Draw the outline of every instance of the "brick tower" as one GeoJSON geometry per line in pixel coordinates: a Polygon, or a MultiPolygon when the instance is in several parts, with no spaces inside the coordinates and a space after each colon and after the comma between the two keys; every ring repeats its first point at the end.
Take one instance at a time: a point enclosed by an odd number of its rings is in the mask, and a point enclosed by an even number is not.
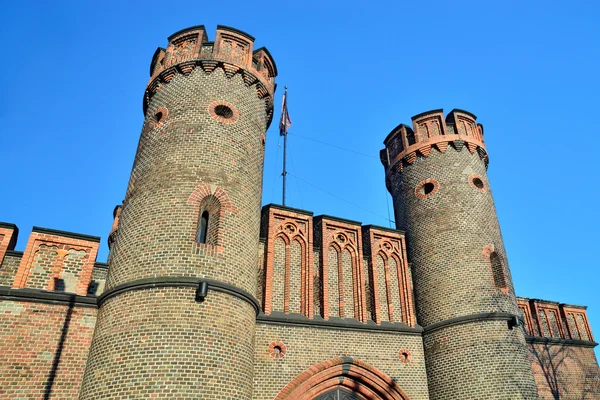
{"type": "Polygon", "coordinates": [[[265,134],[272,118],[276,70],[275,63],[266,49],[253,50],[254,38],[243,32],[219,25],[214,42],[208,42],[203,25],[183,30],[169,37],[168,48],[155,51],[150,68],[151,77],[144,98],[145,120],[126,195],[112,242],[106,289],[100,298],[98,318],[79,399],[188,398],[250,399],[252,395],[255,319],[259,309],[256,294],[261,195],[265,134]]]}
{"type": "Polygon", "coordinates": [[[461,398],[486,399],[536,399],[537,394],[522,328],[518,327],[521,319],[514,292],[487,174],[488,157],[483,138],[483,128],[469,111],[452,110],[445,119],[442,110],[435,110],[412,117],[413,128],[400,124],[385,140],[381,156],[386,172],[386,185],[393,198],[397,228],[405,230],[415,289],[418,323],[424,327],[423,336],[430,396],[432,400],[461,398]]]}

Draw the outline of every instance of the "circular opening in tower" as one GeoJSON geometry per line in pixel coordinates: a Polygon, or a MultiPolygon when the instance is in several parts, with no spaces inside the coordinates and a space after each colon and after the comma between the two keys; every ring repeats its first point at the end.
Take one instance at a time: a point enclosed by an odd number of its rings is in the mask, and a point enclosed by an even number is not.
{"type": "Polygon", "coordinates": [[[439,188],[438,182],[433,179],[428,179],[421,182],[417,186],[415,190],[415,194],[418,198],[423,199],[428,198],[435,194],[439,188]]]}
{"type": "Polygon", "coordinates": [[[273,348],[273,352],[275,356],[279,356],[283,351],[281,347],[280,346],[276,346],[273,348]]]}
{"type": "Polygon", "coordinates": [[[217,105],[214,110],[215,114],[220,117],[226,119],[231,119],[234,117],[234,113],[232,109],[230,107],[220,104],[222,105],[217,105]]]}
{"type": "Polygon", "coordinates": [[[163,117],[163,113],[159,111],[160,112],[158,112],[154,115],[156,122],[160,122],[161,121],[163,117]]]}
{"type": "Polygon", "coordinates": [[[486,186],[482,178],[476,174],[472,174],[469,178],[469,184],[476,190],[482,193],[486,191],[486,186]]]}
{"type": "Polygon", "coordinates": [[[424,184],[422,189],[423,193],[423,194],[427,195],[433,192],[435,188],[434,184],[430,182],[428,182],[424,184]]]}
{"type": "Polygon", "coordinates": [[[411,361],[411,357],[412,359],[410,352],[406,349],[404,349],[400,351],[398,356],[400,361],[403,363],[407,363],[411,361]]]}

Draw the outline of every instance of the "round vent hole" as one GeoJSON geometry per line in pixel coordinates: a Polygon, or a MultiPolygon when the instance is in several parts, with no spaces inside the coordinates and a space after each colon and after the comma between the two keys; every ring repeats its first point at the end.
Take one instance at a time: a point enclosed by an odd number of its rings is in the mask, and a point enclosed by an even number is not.
{"type": "Polygon", "coordinates": [[[482,180],[479,178],[474,178],[472,182],[473,182],[474,186],[479,189],[483,189],[484,188],[484,184],[482,180]]]}
{"type": "Polygon", "coordinates": [[[425,195],[427,195],[431,193],[435,188],[434,184],[430,182],[423,184],[423,191],[425,195]]]}
{"type": "Polygon", "coordinates": [[[214,110],[215,114],[222,118],[229,119],[233,118],[234,114],[233,110],[229,107],[225,105],[217,105],[214,110]]]}

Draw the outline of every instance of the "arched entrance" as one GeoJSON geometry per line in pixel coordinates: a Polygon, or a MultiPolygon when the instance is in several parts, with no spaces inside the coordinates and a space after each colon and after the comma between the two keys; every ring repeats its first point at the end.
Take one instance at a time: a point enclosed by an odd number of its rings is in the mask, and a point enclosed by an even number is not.
{"type": "Polygon", "coordinates": [[[348,357],[338,357],[333,359],[310,367],[295,378],[283,388],[275,400],[411,400],[391,378],[376,368],[362,361],[348,357]]]}

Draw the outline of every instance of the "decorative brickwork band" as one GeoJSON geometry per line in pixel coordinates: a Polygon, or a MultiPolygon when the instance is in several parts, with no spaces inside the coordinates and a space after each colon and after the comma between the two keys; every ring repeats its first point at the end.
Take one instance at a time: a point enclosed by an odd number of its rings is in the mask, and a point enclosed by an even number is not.
{"type": "Polygon", "coordinates": [[[401,172],[406,165],[413,164],[418,156],[427,157],[434,148],[443,154],[451,144],[458,152],[466,146],[469,152],[473,153],[477,152],[487,165],[488,156],[483,138],[483,126],[476,123],[476,116],[466,111],[454,109],[444,118],[443,109],[426,112],[412,117],[412,128],[404,124],[397,126],[384,140],[385,148],[380,155],[381,160],[387,171],[401,172]]]}
{"type": "Polygon", "coordinates": [[[264,289],[263,293],[265,314],[270,314],[273,310],[300,313],[305,316],[311,318],[314,312],[313,303],[313,278],[314,274],[312,240],[313,232],[311,215],[304,212],[296,212],[292,209],[281,208],[271,205],[263,210],[263,221],[268,223],[269,230],[266,234],[266,250],[264,274],[264,289]]]}
{"type": "Polygon", "coordinates": [[[320,245],[321,251],[320,256],[321,260],[321,313],[324,319],[331,317],[352,318],[366,322],[366,290],[363,260],[359,256],[362,252],[362,235],[359,223],[326,216],[316,218],[315,227],[317,234],[317,241],[320,245]]]}
{"type": "Polygon", "coordinates": [[[363,239],[365,251],[369,264],[367,270],[369,290],[366,292],[370,295],[367,299],[368,309],[372,319],[378,324],[383,321],[400,322],[410,326],[415,326],[415,319],[412,281],[407,260],[405,239],[404,234],[400,231],[377,227],[370,225],[363,227],[363,239]]]}
{"type": "Polygon", "coordinates": [[[144,103],[144,113],[147,108],[150,100],[162,85],[168,84],[177,75],[187,75],[199,66],[207,74],[211,73],[217,68],[221,68],[227,77],[231,78],[237,74],[241,75],[245,84],[250,87],[254,85],[258,97],[265,100],[265,107],[267,111],[267,128],[273,117],[273,96],[275,89],[275,79],[277,72],[274,61],[267,49],[263,48],[253,51],[254,37],[235,29],[219,25],[217,29],[215,42],[208,42],[204,26],[199,26],[186,29],[176,33],[170,37],[167,49],[158,48],[154,55],[151,66],[151,77],[147,87],[144,103]]]}
{"type": "Polygon", "coordinates": [[[367,399],[398,400],[406,400],[410,399],[400,388],[394,380],[378,369],[362,361],[348,357],[339,357],[310,367],[295,378],[278,394],[275,400],[308,400],[313,399],[326,392],[337,387],[347,388],[352,392],[357,393],[367,399]]]}
{"type": "Polygon", "coordinates": [[[99,238],[85,235],[79,235],[66,232],[34,227],[27,244],[13,283],[12,288],[35,288],[50,291],[62,291],[74,293],[86,296],[99,246],[99,238]]]}
{"type": "Polygon", "coordinates": [[[586,312],[586,308],[582,306],[562,304],[545,300],[531,299],[519,297],[517,300],[518,305],[524,315],[525,331],[529,336],[558,339],[590,341],[594,341],[589,324],[586,312]]]}

